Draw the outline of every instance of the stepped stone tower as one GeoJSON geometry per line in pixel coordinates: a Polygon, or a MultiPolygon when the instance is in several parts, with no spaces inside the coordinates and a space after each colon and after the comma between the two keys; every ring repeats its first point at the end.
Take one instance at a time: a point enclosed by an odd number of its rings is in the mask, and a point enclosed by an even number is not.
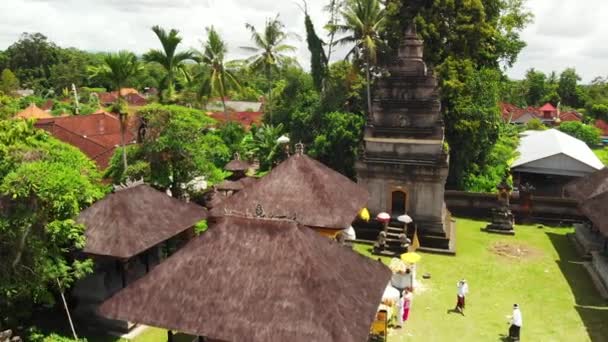
{"type": "Polygon", "coordinates": [[[400,45],[397,59],[388,66],[389,76],[380,79],[375,90],[372,113],[365,128],[364,137],[364,152],[356,165],[359,183],[367,187],[371,195],[368,207],[374,213],[385,211],[391,214],[393,220],[405,213],[411,217],[418,230],[419,239],[422,247],[454,250],[451,243],[452,223],[444,202],[444,189],[448,173],[448,154],[444,147],[444,127],[440,107],[437,80],[427,69],[423,59],[423,43],[417,36],[415,27],[411,26],[406,31],[405,38],[400,45]]]}

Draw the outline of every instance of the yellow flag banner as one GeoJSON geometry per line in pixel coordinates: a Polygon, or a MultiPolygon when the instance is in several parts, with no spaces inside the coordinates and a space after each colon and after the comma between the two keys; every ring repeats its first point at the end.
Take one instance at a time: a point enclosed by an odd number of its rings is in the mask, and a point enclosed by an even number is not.
{"type": "Polygon", "coordinates": [[[411,246],[408,249],[408,251],[414,252],[415,251],[420,247],[420,244],[417,233],[417,228],[416,226],[411,246]]]}

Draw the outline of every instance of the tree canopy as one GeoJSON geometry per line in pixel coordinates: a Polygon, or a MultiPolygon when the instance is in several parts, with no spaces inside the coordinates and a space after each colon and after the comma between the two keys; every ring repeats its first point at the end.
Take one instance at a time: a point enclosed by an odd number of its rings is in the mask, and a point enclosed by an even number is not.
{"type": "Polygon", "coordinates": [[[202,176],[212,184],[220,181],[226,176],[221,169],[231,159],[231,153],[221,137],[208,129],[215,122],[201,111],[174,105],[163,105],[153,104],[139,110],[138,114],[146,124],[146,133],[141,144],[127,147],[127,157],[130,166],[125,171],[120,159],[120,148],[116,151],[110,162],[110,166],[105,174],[115,182],[121,182],[128,178],[143,178],[161,190],[170,189],[174,197],[181,197],[187,193],[186,185],[195,178],[202,176]]]}
{"type": "Polygon", "coordinates": [[[78,150],[49,136],[46,132],[34,129],[32,121],[16,120],[0,120],[0,289],[3,299],[0,303],[0,322],[16,322],[28,315],[31,305],[54,302],[50,291],[58,279],[65,287],[91,270],[92,263],[87,260],[74,259],[69,253],[82,248],[84,244],[83,226],[76,224],[74,220],[81,210],[104,196],[105,188],[101,186],[99,174],[94,164],[78,150]]]}

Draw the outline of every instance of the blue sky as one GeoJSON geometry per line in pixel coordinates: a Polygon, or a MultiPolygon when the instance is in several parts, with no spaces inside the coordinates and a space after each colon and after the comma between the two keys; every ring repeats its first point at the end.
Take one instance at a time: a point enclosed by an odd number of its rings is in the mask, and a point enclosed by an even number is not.
{"type": "MultiPolygon", "coordinates": [[[[10,0],[0,0],[0,49],[4,49],[18,39],[20,32],[41,32],[60,45],[95,51],[113,51],[127,49],[142,53],[159,45],[149,27],[156,24],[169,28],[179,28],[184,38],[184,48],[198,48],[203,37],[205,26],[214,25],[229,44],[232,59],[245,57],[247,53],[238,47],[249,45],[249,35],[244,23],[250,23],[257,27],[262,27],[266,18],[274,16],[277,12],[289,31],[305,37],[302,12],[297,5],[298,1],[270,0],[10,0]]],[[[527,69],[532,67],[547,72],[554,70],[560,71],[567,67],[575,67],[587,82],[597,76],[608,76],[608,46],[605,42],[608,30],[608,0],[528,0],[527,5],[535,15],[535,21],[522,34],[528,44],[514,67],[506,72],[513,78],[521,78],[527,69]]],[[[308,8],[316,28],[319,32],[329,17],[321,10],[329,0],[308,0],[308,8]]],[[[296,55],[305,68],[308,64],[308,52],[304,40],[291,42],[299,48],[296,55]]],[[[335,58],[340,58],[342,54],[338,52],[335,58]]]]}

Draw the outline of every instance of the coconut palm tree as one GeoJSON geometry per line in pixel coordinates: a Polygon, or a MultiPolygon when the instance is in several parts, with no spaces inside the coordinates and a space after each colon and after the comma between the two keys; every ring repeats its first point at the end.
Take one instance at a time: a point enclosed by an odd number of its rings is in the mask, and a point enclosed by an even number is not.
{"type": "Polygon", "coordinates": [[[337,32],[349,34],[337,40],[336,44],[354,44],[353,48],[348,52],[347,57],[352,56],[358,57],[362,55],[365,62],[367,89],[368,115],[371,115],[372,110],[371,97],[371,82],[370,69],[372,64],[376,62],[377,52],[378,47],[382,44],[380,33],[385,24],[385,10],[382,8],[380,0],[347,0],[341,13],[343,23],[337,24],[335,28],[337,32]]]}
{"type": "Polygon", "coordinates": [[[210,88],[210,92],[219,94],[221,98],[224,113],[228,117],[225,101],[227,87],[230,85],[240,88],[240,85],[235,76],[227,67],[224,60],[227,50],[227,46],[212,25],[210,28],[206,28],[207,36],[207,40],[203,45],[203,51],[197,52],[195,56],[195,59],[209,68],[210,74],[206,82],[209,82],[210,88]]]}
{"type": "Polygon", "coordinates": [[[193,58],[193,54],[190,52],[176,52],[178,46],[182,40],[178,30],[172,29],[168,32],[164,29],[158,26],[153,26],[152,30],[156,35],[161,43],[163,50],[153,49],[143,55],[143,59],[147,62],[160,64],[164,68],[167,73],[163,83],[166,85],[166,92],[165,96],[161,96],[165,102],[173,99],[175,90],[174,87],[174,83],[177,71],[183,68],[185,61],[193,58]]]}
{"type": "MultiPolygon", "coordinates": [[[[247,61],[252,69],[264,72],[268,83],[268,102],[270,103],[272,99],[272,71],[276,70],[290,58],[284,55],[285,52],[294,52],[296,48],[285,43],[289,36],[284,30],[285,26],[278,19],[278,15],[273,19],[267,19],[263,32],[258,32],[254,26],[250,24],[246,24],[246,28],[251,32],[251,39],[254,45],[250,47],[242,47],[254,53],[247,61]]],[[[272,115],[270,105],[268,109],[270,117],[272,115]]]]}
{"type": "Polygon", "coordinates": [[[125,128],[128,114],[124,109],[124,105],[122,97],[121,90],[127,83],[129,79],[137,75],[143,69],[137,58],[132,52],[125,51],[121,51],[113,54],[112,53],[105,55],[103,62],[100,66],[93,66],[89,67],[89,71],[92,77],[99,77],[110,81],[113,87],[117,92],[117,100],[111,111],[118,113],[119,117],[121,138],[121,144],[124,172],[127,168],[127,162],[125,144],[125,128]]]}

